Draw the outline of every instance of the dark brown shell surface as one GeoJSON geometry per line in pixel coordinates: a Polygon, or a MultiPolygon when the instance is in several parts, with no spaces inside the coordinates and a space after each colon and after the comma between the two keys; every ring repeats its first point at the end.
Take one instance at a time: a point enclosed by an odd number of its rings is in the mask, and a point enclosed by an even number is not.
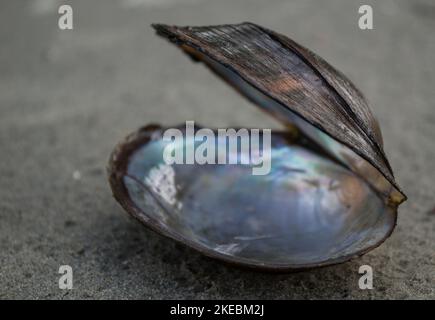
{"type": "Polygon", "coordinates": [[[255,104],[284,123],[298,127],[301,131],[301,138],[294,142],[288,132],[273,132],[272,149],[286,152],[275,159],[274,178],[262,179],[248,176],[242,167],[229,167],[223,170],[208,166],[163,166],[154,152],[162,148],[162,127],[150,125],[130,135],[116,147],[109,161],[109,180],[114,196],[127,212],[151,229],[191,247],[208,256],[234,264],[264,270],[291,271],[340,263],[365,253],[381,244],[392,232],[396,223],[398,205],[406,199],[396,182],[390,165],[383,150],[381,131],[363,96],[349,80],[318,56],[285,36],[251,23],[201,27],[181,27],[153,24],[158,34],[170,40],[197,61],[201,61],[255,104]],[[296,155],[302,167],[297,170],[284,171],[294,165],[285,162],[296,155]],[[152,176],[159,174],[166,177],[169,173],[173,181],[152,180],[152,176]],[[170,191],[171,199],[160,191],[165,188],[170,191]]]}
{"type": "Polygon", "coordinates": [[[396,196],[398,204],[406,198],[395,181],[393,172],[384,152],[381,132],[378,124],[360,91],[342,74],[317,55],[287,37],[252,23],[247,22],[242,24],[201,27],[180,27],[157,24],[153,25],[159,35],[167,38],[194,56],[199,53],[215,61],[229,69],[267,96],[287,108],[349,148],[379,170],[392,186],[399,191],[396,196]]]}

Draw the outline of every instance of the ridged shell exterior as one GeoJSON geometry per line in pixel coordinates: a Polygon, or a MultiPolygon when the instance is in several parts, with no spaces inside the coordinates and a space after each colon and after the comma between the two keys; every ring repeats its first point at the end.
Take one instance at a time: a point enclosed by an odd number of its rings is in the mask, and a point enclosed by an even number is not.
{"type": "Polygon", "coordinates": [[[157,24],[153,25],[159,34],[180,45],[200,52],[228,68],[264,94],[281,104],[347,147],[373,165],[403,196],[399,203],[406,198],[401,191],[394,178],[393,172],[384,152],[381,132],[379,126],[362,94],[346,77],[317,55],[287,37],[249,22],[240,24],[203,27],[180,27],[157,24]]]}

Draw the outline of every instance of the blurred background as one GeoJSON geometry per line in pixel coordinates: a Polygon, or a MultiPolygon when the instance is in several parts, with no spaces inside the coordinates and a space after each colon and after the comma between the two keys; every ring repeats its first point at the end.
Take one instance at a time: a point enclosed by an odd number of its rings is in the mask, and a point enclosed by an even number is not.
{"type": "Polygon", "coordinates": [[[107,1],[30,0],[26,1],[4,0],[0,7],[0,298],[57,299],[88,298],[112,298],[171,299],[200,298],[333,299],[400,298],[435,299],[435,125],[435,3],[430,0],[387,0],[383,1],[311,0],[286,1],[282,0],[129,0],[107,1]],[[143,125],[151,123],[174,125],[190,120],[211,127],[230,127],[241,126],[275,128],[279,125],[251,105],[200,64],[194,64],[176,48],[156,36],[149,25],[154,22],[184,25],[203,25],[243,22],[251,21],[287,35],[320,55],[348,76],[366,96],[381,125],[386,152],[396,175],[396,179],[410,198],[400,207],[397,229],[385,243],[365,256],[344,264],[312,271],[285,275],[262,274],[228,267],[153,233],[130,219],[112,197],[106,177],[105,168],[111,150],[125,135],[143,125]],[[374,290],[358,289],[358,267],[367,263],[374,269],[374,290]],[[59,265],[70,264],[74,271],[74,290],[59,290],[59,265]],[[374,30],[360,30],[358,9],[363,3],[373,6],[374,30]],[[73,7],[74,30],[60,30],[58,9],[64,3],[73,7]]]}

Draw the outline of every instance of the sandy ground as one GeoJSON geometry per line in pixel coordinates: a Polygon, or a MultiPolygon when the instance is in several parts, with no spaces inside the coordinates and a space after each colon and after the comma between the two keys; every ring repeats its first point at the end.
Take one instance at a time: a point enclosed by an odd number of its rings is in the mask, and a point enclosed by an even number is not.
{"type": "Polygon", "coordinates": [[[14,1],[8,0],[0,4],[0,298],[59,299],[86,298],[140,298],[144,299],[183,298],[358,298],[434,298],[435,188],[435,5],[430,1],[400,1],[364,2],[373,5],[375,31],[360,31],[357,25],[359,1],[279,1],[131,0],[113,1],[71,1],[74,11],[74,31],[60,31],[57,26],[59,0],[14,1]],[[286,275],[264,274],[230,268],[151,232],[129,218],[112,197],[106,178],[105,167],[110,152],[116,143],[131,131],[144,124],[155,122],[171,125],[189,120],[215,127],[247,126],[276,127],[276,123],[267,118],[200,65],[194,65],[176,49],[154,35],[149,23],[160,22],[187,25],[234,23],[250,20],[286,34],[315,51],[350,77],[366,95],[382,127],[386,150],[400,184],[410,199],[400,207],[398,225],[393,235],[381,246],[363,257],[341,265],[308,272],[286,275]],[[64,264],[71,265],[74,271],[74,290],[66,291],[58,289],[58,267],[64,264]],[[363,291],[358,288],[358,267],[367,263],[374,268],[374,289],[363,291]]]}

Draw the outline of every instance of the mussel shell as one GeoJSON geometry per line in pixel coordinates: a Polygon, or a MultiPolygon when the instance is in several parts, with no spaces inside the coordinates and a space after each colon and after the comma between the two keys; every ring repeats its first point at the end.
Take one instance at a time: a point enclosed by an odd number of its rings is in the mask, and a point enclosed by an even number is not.
{"type": "Polygon", "coordinates": [[[272,173],[266,176],[253,176],[247,167],[236,165],[166,165],[162,158],[164,143],[162,139],[163,128],[157,125],[150,125],[130,135],[116,147],[110,159],[108,170],[110,184],[115,197],[128,213],[155,231],[191,247],[208,256],[234,264],[263,270],[292,271],[340,263],[361,255],[381,244],[391,233],[396,225],[397,208],[406,198],[396,182],[390,165],[384,153],[381,131],[364,98],[351,82],[318,56],[287,37],[251,23],[204,27],[184,27],[153,25],[159,34],[169,39],[197,61],[201,61],[255,104],[288,125],[296,126],[302,131],[297,142],[286,132],[274,132],[272,138],[272,173]]]}

